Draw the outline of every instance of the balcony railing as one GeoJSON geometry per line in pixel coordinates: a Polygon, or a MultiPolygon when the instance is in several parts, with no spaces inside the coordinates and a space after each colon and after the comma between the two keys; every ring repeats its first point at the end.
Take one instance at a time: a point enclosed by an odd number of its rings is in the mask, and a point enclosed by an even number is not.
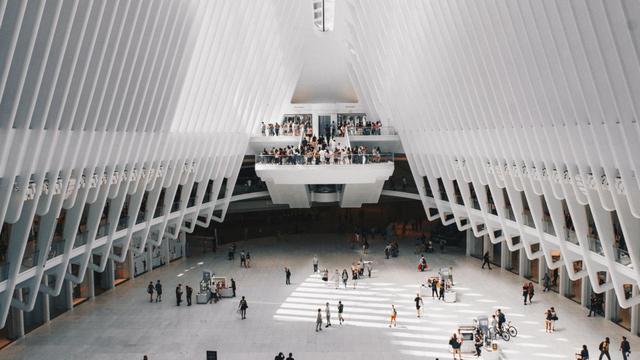
{"type": "Polygon", "coordinates": [[[382,153],[380,154],[354,154],[322,159],[318,156],[314,157],[309,155],[295,155],[289,156],[267,155],[256,155],[256,164],[280,165],[285,166],[304,165],[317,166],[362,165],[379,163],[394,162],[394,153],[382,153]]]}
{"type": "Polygon", "coordinates": [[[397,135],[395,128],[391,127],[374,127],[370,126],[358,127],[350,126],[347,131],[349,135],[354,136],[382,135],[397,135]]]}

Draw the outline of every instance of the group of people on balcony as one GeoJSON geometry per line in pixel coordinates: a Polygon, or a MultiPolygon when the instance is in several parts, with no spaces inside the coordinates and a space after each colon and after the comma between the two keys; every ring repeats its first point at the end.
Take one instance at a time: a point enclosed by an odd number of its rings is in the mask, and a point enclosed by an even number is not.
{"type": "MultiPolygon", "coordinates": [[[[326,138],[331,139],[337,137],[344,137],[347,133],[353,135],[381,135],[382,123],[379,121],[360,121],[356,122],[342,121],[337,122],[333,121],[330,123],[326,123],[323,128],[319,129],[320,134],[326,138]]],[[[296,117],[284,119],[282,122],[270,123],[261,122],[261,134],[264,136],[304,136],[309,137],[313,136],[313,128],[311,120],[296,117]]]]}
{"type": "Polygon", "coordinates": [[[374,147],[370,150],[367,146],[362,145],[357,147],[352,148],[339,143],[333,138],[327,142],[323,137],[311,137],[311,140],[304,139],[299,148],[289,146],[282,148],[273,148],[270,150],[264,149],[259,160],[262,163],[268,163],[284,165],[312,165],[357,164],[376,163],[382,161],[381,151],[379,147],[374,147]]]}
{"type": "Polygon", "coordinates": [[[282,124],[278,123],[267,123],[261,122],[261,134],[264,136],[291,136],[312,135],[313,131],[312,125],[310,120],[303,120],[302,118],[296,117],[296,118],[284,120],[282,124]]]}

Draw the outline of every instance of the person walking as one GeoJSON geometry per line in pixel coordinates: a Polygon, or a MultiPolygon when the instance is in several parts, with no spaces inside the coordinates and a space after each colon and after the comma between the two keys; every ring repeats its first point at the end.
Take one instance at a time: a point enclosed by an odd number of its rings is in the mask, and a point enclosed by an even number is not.
{"type": "Polygon", "coordinates": [[[372,263],[370,260],[368,263],[367,261],[366,267],[367,265],[367,269],[368,277],[371,278],[372,268],[372,263]]]}
{"type": "Polygon", "coordinates": [[[338,289],[339,287],[341,277],[338,269],[335,269],[334,275],[332,276],[332,280],[333,280],[335,285],[335,289],[338,289]]]}
{"type": "Polygon", "coordinates": [[[489,270],[492,270],[490,262],[490,259],[489,252],[485,252],[483,256],[482,270],[483,268],[484,270],[485,265],[487,265],[489,270]]]}
{"type": "Polygon", "coordinates": [[[285,360],[295,360],[293,357],[292,352],[291,354],[290,352],[288,356],[285,360]]]}
{"type": "Polygon", "coordinates": [[[186,288],[186,294],[187,306],[191,306],[192,304],[192,298],[193,288],[187,285],[186,288]]]}
{"type": "Polygon", "coordinates": [[[317,255],[314,255],[312,262],[313,260],[313,272],[316,273],[318,272],[318,260],[317,255]]]}
{"type": "Polygon", "coordinates": [[[528,292],[529,304],[532,304],[532,299],[534,295],[534,286],[532,282],[529,282],[528,285],[528,292]]]}
{"type": "Polygon", "coordinates": [[[155,285],[156,295],[156,302],[161,302],[162,300],[162,286],[159,279],[156,283],[155,285]]]}
{"type": "Polygon", "coordinates": [[[316,327],[315,331],[318,332],[318,331],[322,331],[322,315],[321,310],[319,307],[317,311],[316,323],[316,327]]]}
{"type": "Polygon", "coordinates": [[[352,268],[352,277],[353,289],[356,289],[358,277],[358,270],[354,268],[352,268]]]}
{"type": "Polygon", "coordinates": [[[148,287],[147,286],[147,291],[150,297],[150,302],[153,302],[153,300],[154,286],[152,281],[150,281],[148,287]]]}
{"type": "Polygon", "coordinates": [[[285,274],[285,283],[286,285],[290,285],[291,284],[290,282],[291,272],[289,268],[287,267],[284,268],[285,274]]]}
{"type": "Polygon", "coordinates": [[[246,319],[246,311],[248,307],[247,300],[246,302],[245,296],[242,296],[241,300],[240,300],[238,309],[239,309],[241,315],[241,319],[246,319]]]}
{"type": "Polygon", "coordinates": [[[623,360],[628,360],[629,357],[631,352],[630,344],[626,337],[624,336],[623,335],[622,340],[620,346],[620,350],[622,353],[623,360]]]}
{"type": "Polygon", "coordinates": [[[445,283],[443,279],[441,279],[438,281],[439,287],[439,295],[438,299],[444,301],[445,297],[444,295],[445,293],[445,283]]]}
{"type": "Polygon", "coordinates": [[[251,266],[251,256],[249,251],[247,251],[246,254],[246,268],[250,268],[251,266]]]}
{"type": "Polygon", "coordinates": [[[276,360],[285,360],[285,357],[283,353],[281,352],[280,351],[278,355],[275,355],[277,356],[273,359],[276,360]]]}
{"type": "Polygon", "coordinates": [[[325,327],[327,327],[327,328],[331,326],[330,315],[330,306],[328,301],[326,304],[325,311],[327,323],[325,327]]]}
{"type": "Polygon", "coordinates": [[[419,318],[421,317],[421,306],[423,305],[423,301],[419,293],[417,293],[415,298],[414,298],[416,309],[418,319],[419,318]]]}
{"type": "Polygon", "coordinates": [[[522,294],[524,302],[524,305],[527,305],[527,301],[529,293],[529,288],[527,283],[525,282],[522,287],[522,294]]]}
{"type": "Polygon", "coordinates": [[[233,297],[236,297],[236,283],[234,279],[232,277],[230,280],[231,284],[232,294],[233,297]]]}
{"type": "Polygon", "coordinates": [[[338,316],[340,325],[342,325],[344,321],[343,314],[344,307],[340,300],[338,303],[338,316]]]}
{"type": "Polygon", "coordinates": [[[180,305],[182,301],[182,294],[183,292],[181,284],[178,284],[175,291],[176,295],[176,298],[177,306],[181,306],[180,305]]]}
{"type": "Polygon", "coordinates": [[[610,341],[609,337],[606,337],[604,341],[602,341],[599,345],[599,349],[600,353],[599,360],[602,360],[605,355],[608,360],[612,360],[611,359],[609,352],[610,341]]]}
{"type": "Polygon", "coordinates": [[[392,303],[392,311],[390,317],[390,321],[389,328],[393,327],[396,327],[397,323],[397,312],[395,307],[392,303]]]}
{"type": "Polygon", "coordinates": [[[246,255],[244,251],[245,250],[241,250],[240,257],[240,263],[241,267],[246,267],[246,255]]]}
{"type": "Polygon", "coordinates": [[[544,313],[545,318],[544,320],[545,332],[547,333],[551,333],[552,331],[552,318],[551,311],[550,309],[546,309],[544,313]]]}
{"type": "Polygon", "coordinates": [[[345,289],[347,288],[348,274],[347,270],[345,269],[343,269],[342,276],[342,281],[345,289]]]}
{"type": "Polygon", "coordinates": [[[462,340],[463,342],[462,338],[458,338],[457,334],[453,332],[453,334],[449,341],[449,345],[452,347],[453,359],[455,360],[457,355],[460,360],[462,359],[461,350],[462,340]]]}
{"type": "Polygon", "coordinates": [[[554,332],[555,330],[555,323],[558,319],[558,317],[554,307],[552,307],[550,308],[551,316],[551,322],[552,320],[551,327],[551,331],[554,332]]]}

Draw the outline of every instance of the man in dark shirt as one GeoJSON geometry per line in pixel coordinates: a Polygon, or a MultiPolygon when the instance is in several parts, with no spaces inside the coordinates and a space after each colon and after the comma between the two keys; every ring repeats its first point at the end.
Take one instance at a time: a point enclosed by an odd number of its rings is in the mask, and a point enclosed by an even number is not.
{"type": "Polygon", "coordinates": [[[621,353],[622,351],[623,360],[628,360],[628,358],[630,355],[631,350],[630,348],[630,344],[625,336],[624,337],[623,335],[622,340],[620,347],[621,353]]]}
{"type": "Polygon", "coordinates": [[[156,302],[161,302],[162,300],[162,286],[159,279],[156,283],[155,286],[155,288],[157,296],[156,298],[156,302]]]}
{"type": "Polygon", "coordinates": [[[417,317],[420,318],[421,314],[421,306],[423,303],[423,301],[419,293],[417,295],[416,293],[416,298],[414,299],[416,306],[417,317]]]}
{"type": "Polygon", "coordinates": [[[192,287],[191,287],[187,285],[186,288],[186,294],[187,306],[191,306],[192,302],[192,294],[193,290],[192,287]]]}
{"type": "Polygon", "coordinates": [[[490,265],[490,261],[489,252],[485,252],[483,256],[482,270],[483,268],[484,270],[485,265],[487,265],[489,270],[491,270],[492,269],[490,265]]]}

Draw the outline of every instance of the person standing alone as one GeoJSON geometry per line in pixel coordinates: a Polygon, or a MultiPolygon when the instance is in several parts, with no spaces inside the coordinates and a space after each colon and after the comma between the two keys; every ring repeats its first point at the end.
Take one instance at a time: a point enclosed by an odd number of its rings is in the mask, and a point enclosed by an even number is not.
{"type": "Polygon", "coordinates": [[[489,252],[485,252],[483,256],[483,260],[482,269],[484,269],[485,265],[487,265],[489,270],[492,270],[490,262],[489,252]]]}
{"type": "Polygon", "coordinates": [[[421,314],[421,306],[423,303],[423,301],[419,293],[417,295],[416,293],[416,298],[414,299],[416,307],[417,317],[420,318],[421,314]]]}
{"type": "Polygon", "coordinates": [[[316,255],[314,255],[313,260],[313,272],[316,273],[318,272],[318,259],[316,255]]]}
{"type": "Polygon", "coordinates": [[[285,275],[286,279],[285,282],[286,285],[290,285],[290,281],[291,273],[290,269],[287,267],[285,267],[285,275]]]}
{"type": "Polygon", "coordinates": [[[246,310],[248,307],[247,301],[246,301],[244,296],[243,295],[239,303],[239,310],[241,315],[241,319],[246,319],[246,310]]]}
{"type": "Polygon", "coordinates": [[[340,325],[342,325],[344,321],[343,314],[344,307],[340,300],[338,303],[338,316],[340,325]]]}
{"type": "Polygon", "coordinates": [[[397,313],[396,309],[394,305],[392,305],[392,311],[390,317],[390,321],[389,328],[393,327],[396,327],[397,323],[397,313]]]}

